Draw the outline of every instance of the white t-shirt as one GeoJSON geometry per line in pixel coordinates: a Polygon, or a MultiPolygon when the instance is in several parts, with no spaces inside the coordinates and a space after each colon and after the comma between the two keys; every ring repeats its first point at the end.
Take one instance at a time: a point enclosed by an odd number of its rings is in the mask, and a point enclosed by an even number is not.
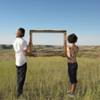
{"type": "Polygon", "coordinates": [[[15,53],[16,63],[17,66],[21,66],[26,63],[26,56],[24,50],[28,49],[27,48],[27,42],[22,38],[16,38],[16,39],[13,44],[14,49],[15,53]]]}

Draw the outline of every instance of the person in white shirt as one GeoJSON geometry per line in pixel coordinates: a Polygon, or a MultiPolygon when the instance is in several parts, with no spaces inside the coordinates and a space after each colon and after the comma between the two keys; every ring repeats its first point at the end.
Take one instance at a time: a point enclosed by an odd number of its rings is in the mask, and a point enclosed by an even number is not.
{"type": "Polygon", "coordinates": [[[26,76],[27,68],[26,54],[27,52],[27,43],[23,38],[25,34],[25,29],[23,28],[19,28],[16,33],[16,39],[13,44],[13,46],[15,53],[16,62],[17,76],[17,97],[18,97],[23,94],[23,88],[26,76]]]}

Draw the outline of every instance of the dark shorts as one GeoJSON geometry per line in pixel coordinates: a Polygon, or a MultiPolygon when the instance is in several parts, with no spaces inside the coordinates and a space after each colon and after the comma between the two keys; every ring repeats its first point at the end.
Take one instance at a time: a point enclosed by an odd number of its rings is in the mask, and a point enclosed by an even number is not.
{"type": "Polygon", "coordinates": [[[77,82],[77,74],[78,64],[76,63],[68,63],[68,71],[69,79],[71,83],[72,84],[78,83],[77,82]]]}

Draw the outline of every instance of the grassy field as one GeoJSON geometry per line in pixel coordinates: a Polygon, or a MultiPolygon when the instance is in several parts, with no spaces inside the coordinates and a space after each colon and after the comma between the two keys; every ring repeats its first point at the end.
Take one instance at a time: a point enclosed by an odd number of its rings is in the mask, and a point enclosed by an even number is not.
{"type": "MultiPolygon", "coordinates": [[[[86,53],[82,51],[82,52],[79,53],[78,60],[79,64],[78,73],[78,84],[75,98],[73,99],[68,97],[66,91],[67,93],[68,83],[69,83],[68,79],[67,66],[67,62],[66,58],[62,57],[37,57],[35,58],[31,57],[29,58],[28,56],[28,65],[27,76],[24,89],[24,98],[26,99],[20,99],[23,100],[100,100],[100,59],[99,54],[97,57],[97,51],[93,52],[91,51],[87,53],[86,51],[86,53]]],[[[12,52],[13,51],[6,50],[8,51],[0,51],[0,100],[16,100],[16,95],[15,97],[16,91],[16,70],[15,66],[14,55],[12,52]]],[[[98,55],[99,53],[99,48],[98,50],[98,55]]]]}

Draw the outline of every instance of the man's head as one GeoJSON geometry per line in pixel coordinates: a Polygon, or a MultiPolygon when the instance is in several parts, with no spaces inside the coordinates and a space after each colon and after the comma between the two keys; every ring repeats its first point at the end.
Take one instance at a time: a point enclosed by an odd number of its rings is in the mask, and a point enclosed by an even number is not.
{"type": "Polygon", "coordinates": [[[20,37],[20,38],[24,37],[25,33],[25,29],[23,28],[19,28],[16,33],[16,37],[20,37]]]}
{"type": "Polygon", "coordinates": [[[69,35],[68,38],[68,42],[71,43],[76,43],[78,39],[78,37],[73,33],[69,35]]]}

